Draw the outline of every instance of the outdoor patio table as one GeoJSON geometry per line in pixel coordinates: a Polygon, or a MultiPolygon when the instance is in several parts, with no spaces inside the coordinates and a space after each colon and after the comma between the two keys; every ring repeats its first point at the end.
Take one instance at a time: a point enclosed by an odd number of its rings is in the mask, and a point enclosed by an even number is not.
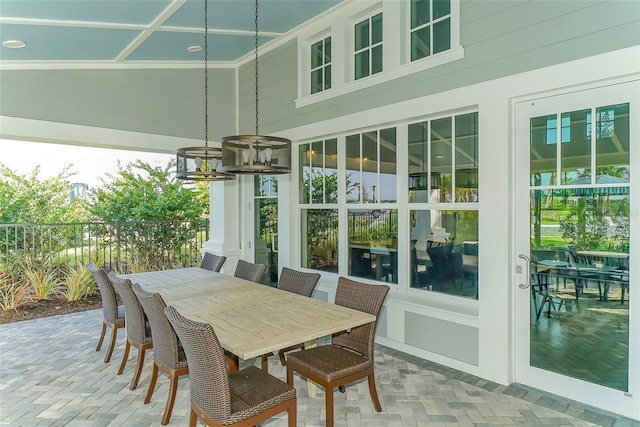
{"type": "MultiPolygon", "coordinates": [[[[376,317],[366,313],[252,282],[232,276],[197,268],[190,268],[121,275],[122,277],[138,283],[147,291],[160,293],[168,305],[173,305],[182,315],[195,321],[204,322],[212,325],[223,348],[242,359],[248,359],[284,349],[303,342],[306,348],[316,346],[318,338],[375,321],[376,317]]],[[[309,396],[314,397],[317,389],[309,381],[309,396]]]]}

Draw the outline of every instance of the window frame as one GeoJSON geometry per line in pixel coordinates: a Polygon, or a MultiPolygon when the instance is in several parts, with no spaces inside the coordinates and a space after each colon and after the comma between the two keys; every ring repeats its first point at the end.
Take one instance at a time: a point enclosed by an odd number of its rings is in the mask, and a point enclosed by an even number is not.
{"type": "Polygon", "coordinates": [[[345,2],[328,14],[307,25],[298,36],[298,96],[295,103],[297,109],[407,76],[464,58],[464,49],[460,42],[460,0],[450,0],[450,49],[411,62],[410,49],[410,2],[391,0],[383,0],[373,4],[367,1],[345,2]],[[383,36],[382,50],[383,59],[383,71],[355,80],[355,52],[354,29],[356,24],[381,12],[383,13],[383,36]],[[308,53],[311,45],[321,38],[331,36],[332,50],[332,88],[311,94],[310,81],[310,58],[308,53]]]}

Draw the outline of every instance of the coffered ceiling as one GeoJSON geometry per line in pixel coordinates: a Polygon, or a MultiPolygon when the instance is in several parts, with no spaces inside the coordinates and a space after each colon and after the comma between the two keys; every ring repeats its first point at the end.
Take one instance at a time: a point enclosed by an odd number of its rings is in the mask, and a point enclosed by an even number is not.
{"type": "MultiPolygon", "coordinates": [[[[21,48],[0,47],[0,65],[29,68],[89,66],[97,68],[148,66],[171,67],[196,66],[204,60],[204,51],[191,52],[186,49],[191,46],[204,46],[204,0],[0,0],[0,41],[4,44],[23,42],[25,46],[21,48]]],[[[208,0],[209,60],[214,65],[231,64],[253,51],[255,44],[255,5],[253,0],[208,0]]],[[[297,26],[325,12],[343,0],[260,0],[259,5],[259,45],[275,40],[297,26]]]]}

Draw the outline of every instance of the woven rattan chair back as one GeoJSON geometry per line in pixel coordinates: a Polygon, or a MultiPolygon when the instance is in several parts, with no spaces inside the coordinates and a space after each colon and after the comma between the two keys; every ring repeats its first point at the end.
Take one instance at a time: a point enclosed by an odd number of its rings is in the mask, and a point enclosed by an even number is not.
{"type": "Polygon", "coordinates": [[[227,369],[223,350],[211,325],[192,321],[181,316],[174,307],[169,306],[165,309],[165,313],[183,345],[188,360],[190,373],[191,411],[189,426],[196,426],[197,418],[201,418],[209,426],[224,426],[253,427],[276,414],[284,411],[288,412],[288,427],[296,427],[296,391],[293,387],[253,366],[230,373],[227,369]]]}
{"type": "Polygon", "coordinates": [[[120,367],[118,371],[118,375],[122,374],[126,366],[130,350],[132,346],[138,349],[138,354],[137,361],[130,387],[131,390],[136,390],[144,363],[146,350],[153,348],[153,343],[150,328],[143,310],[139,302],[132,289],[132,282],[128,279],[122,279],[118,277],[112,271],[107,276],[118,292],[123,302],[125,309],[127,340],[120,367]]]}
{"type": "Polygon", "coordinates": [[[248,262],[243,260],[239,260],[236,267],[235,271],[234,276],[240,278],[258,283],[260,283],[266,271],[266,265],[262,264],[256,264],[248,262]]]}
{"type": "Polygon", "coordinates": [[[166,306],[165,302],[159,293],[153,293],[143,290],[138,283],[133,283],[132,288],[133,292],[138,299],[147,317],[153,335],[154,363],[148,390],[144,403],[146,404],[150,402],[154,392],[159,369],[168,374],[170,379],[169,390],[161,424],[165,425],[169,423],[176,397],[179,377],[183,375],[188,375],[189,371],[186,356],[183,352],[176,333],[166,317],[164,310],[166,306]]]}
{"type": "Polygon", "coordinates": [[[102,301],[104,318],[107,322],[114,323],[118,323],[118,308],[115,290],[107,276],[106,272],[101,268],[97,268],[93,263],[89,263],[87,267],[91,273],[98,287],[102,301]]]}
{"type": "Polygon", "coordinates": [[[297,271],[283,266],[277,286],[277,288],[301,295],[311,297],[312,294],[320,278],[320,274],[316,273],[309,273],[297,271]]]}
{"type": "Polygon", "coordinates": [[[190,373],[190,389],[192,403],[210,417],[222,424],[228,419],[232,411],[231,402],[231,395],[227,367],[223,350],[211,325],[192,321],[180,315],[174,307],[170,306],[165,309],[165,314],[174,329],[182,344],[188,360],[190,373]]]}
{"type": "Polygon", "coordinates": [[[145,313],[150,324],[153,338],[154,350],[154,357],[164,365],[172,369],[178,369],[187,365],[186,361],[179,350],[179,340],[174,330],[168,320],[164,312],[166,304],[162,297],[159,293],[151,293],[143,290],[138,283],[134,283],[131,288],[138,299],[145,313]]]}
{"type": "Polygon", "coordinates": [[[219,272],[227,259],[226,256],[220,256],[207,252],[206,252],[203,257],[200,267],[206,269],[216,272],[219,272]]]}
{"type": "MultiPolygon", "coordinates": [[[[386,296],[390,287],[383,285],[370,285],[340,277],[338,283],[335,299],[335,304],[350,308],[378,316],[386,296]]],[[[348,332],[344,331],[332,335],[332,344],[357,352],[373,361],[375,332],[376,322],[372,322],[352,329],[348,332]]]]}
{"type": "Polygon", "coordinates": [[[126,327],[127,337],[141,344],[151,342],[151,335],[146,326],[146,321],[143,309],[134,293],[132,289],[132,282],[128,279],[122,279],[118,277],[113,272],[109,272],[108,278],[118,292],[125,308],[126,327]]]}
{"type": "Polygon", "coordinates": [[[103,311],[103,319],[101,335],[95,351],[100,351],[106,332],[107,327],[111,329],[111,337],[108,349],[104,359],[105,364],[109,362],[114,349],[117,336],[117,330],[125,327],[124,307],[117,305],[117,300],[115,291],[112,284],[108,278],[104,270],[96,267],[93,263],[89,263],[87,267],[91,273],[99,289],[102,301],[103,311]]]}

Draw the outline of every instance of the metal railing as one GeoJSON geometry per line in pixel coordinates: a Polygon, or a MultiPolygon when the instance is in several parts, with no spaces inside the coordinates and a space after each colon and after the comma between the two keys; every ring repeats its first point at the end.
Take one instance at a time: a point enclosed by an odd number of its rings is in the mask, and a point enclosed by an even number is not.
{"type": "Polygon", "coordinates": [[[102,222],[38,224],[0,224],[0,268],[15,261],[18,257],[28,257],[32,260],[53,261],[60,264],[85,264],[93,262],[100,266],[104,266],[122,273],[195,265],[200,262],[200,250],[209,236],[209,219],[190,221],[127,221],[111,223],[102,222]]]}

